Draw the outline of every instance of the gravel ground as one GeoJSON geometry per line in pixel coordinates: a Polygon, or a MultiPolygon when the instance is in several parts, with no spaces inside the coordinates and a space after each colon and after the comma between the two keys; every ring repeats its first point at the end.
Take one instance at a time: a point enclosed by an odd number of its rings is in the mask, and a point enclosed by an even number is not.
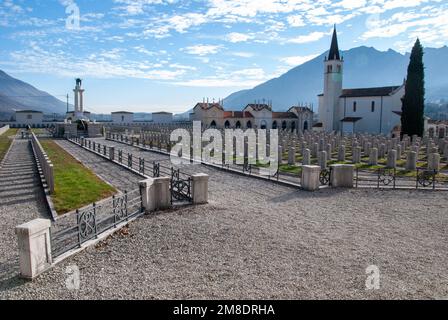
{"type": "MultiPolygon", "coordinates": [[[[446,193],[436,192],[325,189],[313,194],[251,178],[230,174],[195,165],[195,170],[210,174],[210,203],[204,206],[188,207],[144,217],[130,224],[129,228],[97,246],[66,260],[31,283],[25,283],[15,278],[3,280],[0,286],[0,299],[24,298],[35,299],[196,299],[375,299],[411,299],[415,298],[436,299],[448,297],[448,281],[445,267],[448,262],[447,236],[446,193]],[[370,291],[365,290],[366,268],[371,265],[377,265],[381,275],[380,290],[370,291]],[[68,290],[65,285],[67,266],[78,266],[81,274],[80,290],[68,290]]],[[[151,153],[145,153],[145,157],[162,157],[151,153]]]]}
{"type": "Polygon", "coordinates": [[[18,253],[17,238],[15,234],[15,227],[36,218],[49,218],[49,213],[46,205],[45,198],[40,182],[33,156],[31,146],[28,140],[20,140],[14,140],[10,151],[6,156],[4,165],[0,170],[0,216],[1,220],[0,247],[0,291],[4,291],[4,284],[14,277],[18,274],[18,253]]]}

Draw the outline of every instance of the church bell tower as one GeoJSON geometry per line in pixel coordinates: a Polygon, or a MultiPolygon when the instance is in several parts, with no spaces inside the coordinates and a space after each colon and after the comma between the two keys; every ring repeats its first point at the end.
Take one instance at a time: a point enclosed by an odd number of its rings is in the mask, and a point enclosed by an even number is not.
{"type": "Polygon", "coordinates": [[[335,131],[341,131],[342,127],[341,121],[343,117],[340,106],[340,96],[342,95],[343,73],[343,67],[344,61],[340,54],[338,43],[336,27],[335,25],[333,34],[332,41],[329,53],[324,62],[324,86],[323,109],[318,112],[324,114],[320,115],[324,128],[324,130],[328,132],[335,131]]]}

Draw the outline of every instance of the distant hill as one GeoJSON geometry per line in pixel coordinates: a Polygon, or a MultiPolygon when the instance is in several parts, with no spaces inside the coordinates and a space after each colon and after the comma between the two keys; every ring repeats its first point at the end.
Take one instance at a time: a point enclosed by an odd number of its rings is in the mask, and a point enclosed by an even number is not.
{"type": "MultiPolygon", "coordinates": [[[[316,58],[292,69],[280,77],[268,81],[250,90],[244,90],[232,94],[224,100],[226,109],[237,110],[256,100],[272,100],[274,109],[278,111],[285,110],[299,102],[315,103],[315,109],[317,113],[317,95],[323,92],[323,61],[327,52],[316,58]]],[[[355,88],[397,85],[402,84],[407,72],[407,67],[409,63],[409,54],[404,55],[392,50],[384,52],[379,51],[374,48],[362,46],[343,52],[345,62],[344,67],[344,88],[355,88]]],[[[426,98],[428,102],[435,101],[448,98],[448,46],[437,49],[426,47],[424,59],[426,70],[426,85],[427,93],[426,98]]]]}
{"type": "Polygon", "coordinates": [[[30,109],[50,114],[56,113],[61,114],[65,114],[66,110],[66,104],[49,94],[39,90],[29,84],[12,77],[0,70],[0,113],[4,115],[13,113],[17,110],[21,110],[30,109]]]}

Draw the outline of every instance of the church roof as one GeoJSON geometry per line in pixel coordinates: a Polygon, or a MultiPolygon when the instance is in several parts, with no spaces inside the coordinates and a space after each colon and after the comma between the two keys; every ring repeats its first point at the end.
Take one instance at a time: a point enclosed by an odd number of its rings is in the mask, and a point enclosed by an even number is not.
{"type": "Polygon", "coordinates": [[[255,111],[262,111],[264,109],[268,109],[266,110],[272,111],[272,108],[267,104],[248,104],[245,108],[245,110],[250,107],[255,111]]]}
{"type": "Polygon", "coordinates": [[[225,111],[224,113],[224,117],[225,119],[234,118],[253,118],[253,116],[250,112],[246,111],[225,111]]]}
{"type": "Polygon", "coordinates": [[[347,117],[343,119],[340,121],[345,122],[350,122],[355,123],[363,118],[359,117],[347,117]]]}
{"type": "Polygon", "coordinates": [[[338,41],[337,36],[336,26],[335,25],[331,45],[329,53],[328,60],[341,60],[340,53],[338,45],[338,41]]]}
{"type": "Polygon", "coordinates": [[[273,112],[272,114],[272,118],[275,119],[297,119],[297,117],[294,113],[290,112],[273,112]]]}
{"type": "Polygon", "coordinates": [[[395,91],[401,87],[402,86],[390,86],[386,87],[367,88],[349,89],[344,89],[342,93],[341,97],[371,97],[388,96],[395,92],[395,91]]]}
{"type": "Polygon", "coordinates": [[[210,103],[205,102],[201,103],[197,103],[195,107],[199,107],[204,110],[208,110],[215,107],[221,110],[223,110],[223,107],[218,103],[210,103]]]}

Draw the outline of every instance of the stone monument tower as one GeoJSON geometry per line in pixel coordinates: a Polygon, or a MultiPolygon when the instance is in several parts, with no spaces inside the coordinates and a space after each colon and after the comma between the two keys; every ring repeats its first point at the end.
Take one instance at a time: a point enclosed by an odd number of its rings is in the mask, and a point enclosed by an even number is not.
{"type": "Polygon", "coordinates": [[[76,78],[76,85],[74,90],[74,119],[72,120],[86,120],[84,113],[83,94],[85,90],[83,89],[82,88],[82,80],[78,78],[77,80],[76,78]]]}

